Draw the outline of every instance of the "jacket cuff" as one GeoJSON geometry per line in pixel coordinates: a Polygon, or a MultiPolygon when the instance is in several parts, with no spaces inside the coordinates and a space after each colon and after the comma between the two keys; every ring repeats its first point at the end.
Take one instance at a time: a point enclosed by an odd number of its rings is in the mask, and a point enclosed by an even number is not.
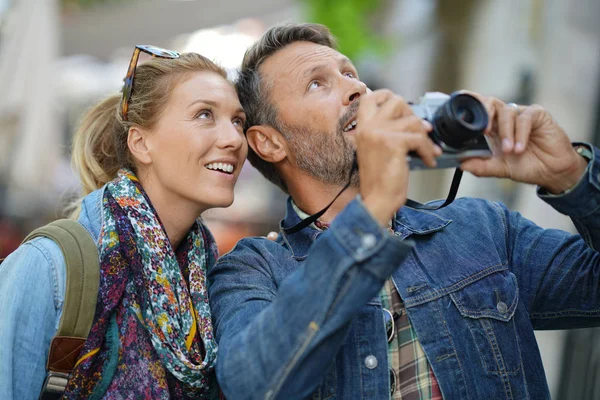
{"type": "Polygon", "coordinates": [[[412,249],[413,242],[400,239],[391,233],[389,229],[382,227],[366,208],[359,196],[350,203],[343,210],[334,220],[330,229],[338,241],[346,250],[349,255],[358,263],[370,259],[368,264],[370,271],[383,280],[387,279],[396,269],[412,249]],[[376,260],[381,259],[381,264],[376,260]]]}
{"type": "Polygon", "coordinates": [[[560,194],[556,195],[547,192],[544,188],[538,187],[537,192],[539,197],[558,211],[573,218],[579,218],[584,217],[593,213],[600,207],[600,150],[587,143],[574,143],[573,145],[587,146],[592,152],[592,157],[582,177],[576,185],[570,189],[560,194]]]}

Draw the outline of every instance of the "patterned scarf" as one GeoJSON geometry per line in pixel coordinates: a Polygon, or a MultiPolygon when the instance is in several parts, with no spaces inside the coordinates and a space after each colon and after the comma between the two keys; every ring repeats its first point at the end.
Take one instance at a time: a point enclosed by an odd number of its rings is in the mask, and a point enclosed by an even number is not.
{"type": "Polygon", "coordinates": [[[172,247],[156,213],[138,180],[131,171],[121,169],[116,179],[107,185],[103,199],[103,221],[100,239],[100,284],[94,322],[77,364],[71,375],[64,397],[68,399],[83,398],[95,399],[104,398],[219,398],[214,374],[217,346],[214,339],[206,285],[206,271],[216,260],[217,252],[214,240],[200,220],[196,221],[176,253],[172,247]]]}

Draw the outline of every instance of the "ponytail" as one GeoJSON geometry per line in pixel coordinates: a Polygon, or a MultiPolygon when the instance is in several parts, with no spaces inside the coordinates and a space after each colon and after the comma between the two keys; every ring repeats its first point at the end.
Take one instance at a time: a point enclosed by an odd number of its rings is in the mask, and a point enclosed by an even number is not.
{"type": "MultiPolygon", "coordinates": [[[[83,118],[74,136],[72,148],[72,167],[80,179],[83,197],[106,184],[115,178],[119,169],[123,167],[133,168],[127,147],[127,133],[121,121],[117,110],[120,103],[121,95],[115,94],[105,99],[90,109],[83,118]]],[[[71,211],[71,218],[77,218],[82,197],[68,207],[71,211]]]]}

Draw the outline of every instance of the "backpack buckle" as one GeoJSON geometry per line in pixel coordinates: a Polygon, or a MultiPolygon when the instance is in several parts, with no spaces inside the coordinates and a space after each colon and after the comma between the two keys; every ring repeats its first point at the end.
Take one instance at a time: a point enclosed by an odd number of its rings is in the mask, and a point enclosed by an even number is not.
{"type": "Polygon", "coordinates": [[[40,395],[39,400],[50,400],[59,399],[63,394],[66,388],[68,381],[69,375],[68,373],[49,371],[44,382],[40,395]]]}

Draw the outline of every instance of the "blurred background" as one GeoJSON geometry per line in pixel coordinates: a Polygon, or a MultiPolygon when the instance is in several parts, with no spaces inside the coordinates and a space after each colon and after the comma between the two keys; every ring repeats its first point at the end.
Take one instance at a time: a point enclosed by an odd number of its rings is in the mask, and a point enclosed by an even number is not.
{"type": "MultiPolygon", "coordinates": [[[[72,135],[82,112],[105,95],[120,91],[134,44],[152,44],[180,51],[197,51],[226,67],[234,79],[245,49],[272,25],[285,21],[326,23],[339,39],[341,50],[355,62],[363,80],[373,89],[387,87],[413,101],[427,91],[449,92],[463,88],[522,104],[538,103],[546,106],[574,141],[600,142],[600,0],[250,0],[0,0],[0,259],[15,249],[29,231],[63,215],[64,206],[79,193],[78,181],[70,169],[69,150],[72,135]]],[[[600,330],[537,333],[552,394],[555,399],[600,399],[600,330]]],[[[285,196],[247,164],[236,188],[236,200],[230,209],[209,211],[204,217],[217,238],[221,252],[227,252],[241,236],[264,235],[277,228],[284,211],[285,196]]],[[[465,177],[458,194],[501,201],[542,226],[575,231],[571,221],[537,199],[534,187],[505,181],[465,177]]],[[[422,201],[445,197],[453,171],[412,172],[410,191],[411,198],[422,201]]]]}

